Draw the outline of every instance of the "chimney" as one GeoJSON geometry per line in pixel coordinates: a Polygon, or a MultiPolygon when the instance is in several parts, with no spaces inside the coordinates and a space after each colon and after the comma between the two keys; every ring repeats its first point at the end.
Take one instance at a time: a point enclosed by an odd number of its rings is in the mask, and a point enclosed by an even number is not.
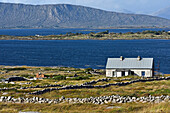
{"type": "Polygon", "coordinates": [[[138,55],[137,60],[140,61],[141,59],[140,55],[139,57],[138,55]]]}
{"type": "Polygon", "coordinates": [[[120,61],[123,61],[124,57],[123,59],[123,56],[120,56],[120,61]]]}

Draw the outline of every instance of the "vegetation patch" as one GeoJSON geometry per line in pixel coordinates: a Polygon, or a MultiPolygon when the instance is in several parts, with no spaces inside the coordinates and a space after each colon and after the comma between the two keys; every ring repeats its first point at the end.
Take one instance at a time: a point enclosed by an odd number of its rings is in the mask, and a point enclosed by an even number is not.
{"type": "MultiPolygon", "coordinates": [[[[90,40],[88,39],[95,40],[112,40],[129,39],[127,40],[136,39],[170,39],[170,33],[163,30],[164,31],[152,31],[148,30],[140,32],[135,32],[119,33],[109,32],[109,30],[107,30],[105,31],[96,33],[92,32],[88,34],[76,33],[71,33],[71,32],[64,34],[56,35],[42,36],[36,37],[38,36],[31,36],[31,38],[27,36],[10,36],[0,35],[0,39],[2,40],[6,39],[5,40],[15,39],[20,40],[90,40]]],[[[47,68],[44,70],[49,70],[51,68],[47,68]]],[[[59,71],[62,71],[62,69],[59,69],[59,71]]]]}

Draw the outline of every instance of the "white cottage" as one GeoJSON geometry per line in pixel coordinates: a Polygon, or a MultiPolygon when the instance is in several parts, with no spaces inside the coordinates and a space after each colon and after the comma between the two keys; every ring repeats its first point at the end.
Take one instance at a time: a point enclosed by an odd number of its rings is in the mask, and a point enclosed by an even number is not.
{"type": "Polygon", "coordinates": [[[123,58],[122,56],[119,58],[108,58],[106,66],[106,77],[119,77],[131,75],[137,75],[143,77],[150,77],[154,76],[154,62],[153,58],[142,58],[139,56],[136,58],[123,58]]]}

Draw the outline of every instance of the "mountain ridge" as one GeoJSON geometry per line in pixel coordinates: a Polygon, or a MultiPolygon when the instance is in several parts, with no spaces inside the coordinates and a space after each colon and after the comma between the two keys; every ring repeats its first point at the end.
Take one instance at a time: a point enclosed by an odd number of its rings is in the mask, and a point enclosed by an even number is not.
{"type": "Polygon", "coordinates": [[[168,7],[167,7],[156,12],[151,15],[156,16],[168,19],[170,20],[170,6],[168,7]]]}
{"type": "Polygon", "coordinates": [[[169,27],[170,25],[170,20],[162,18],[147,15],[139,14],[129,14],[106,11],[89,7],[79,5],[63,4],[56,4],[40,5],[20,4],[8,3],[4,3],[0,2],[0,27],[3,28],[90,28],[111,27],[162,27],[169,27]]]}

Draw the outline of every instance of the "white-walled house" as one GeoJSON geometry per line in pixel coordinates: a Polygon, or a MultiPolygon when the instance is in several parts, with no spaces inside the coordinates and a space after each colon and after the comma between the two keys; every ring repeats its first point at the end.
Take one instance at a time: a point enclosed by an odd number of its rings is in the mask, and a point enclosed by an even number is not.
{"type": "Polygon", "coordinates": [[[153,77],[154,75],[154,62],[153,58],[142,58],[139,56],[136,58],[123,58],[122,56],[119,58],[108,58],[106,66],[106,77],[119,77],[131,75],[137,75],[143,77],[153,77]]]}

